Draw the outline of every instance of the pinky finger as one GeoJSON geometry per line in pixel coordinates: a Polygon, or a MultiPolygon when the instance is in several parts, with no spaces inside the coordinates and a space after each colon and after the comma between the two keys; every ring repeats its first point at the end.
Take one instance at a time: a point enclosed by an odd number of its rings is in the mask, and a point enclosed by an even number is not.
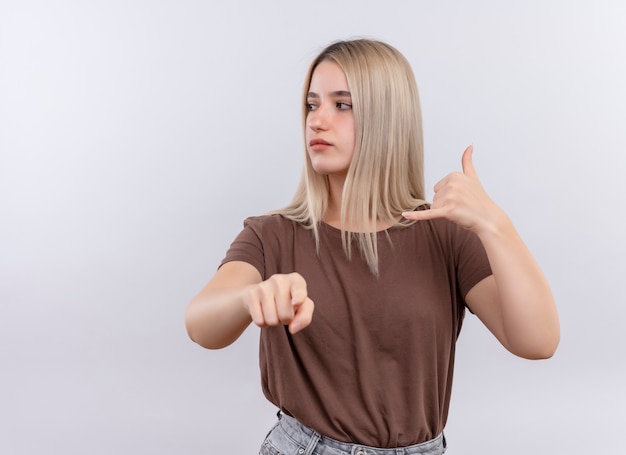
{"type": "Polygon", "coordinates": [[[428,209],[430,210],[411,211],[402,213],[403,217],[409,220],[413,220],[417,221],[424,220],[428,220],[439,217],[438,210],[436,209],[428,209]]]}

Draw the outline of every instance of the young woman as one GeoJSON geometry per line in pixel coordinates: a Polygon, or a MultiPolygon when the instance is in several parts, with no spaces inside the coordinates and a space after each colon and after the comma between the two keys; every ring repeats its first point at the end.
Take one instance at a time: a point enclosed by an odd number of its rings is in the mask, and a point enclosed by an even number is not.
{"type": "Polygon", "coordinates": [[[509,351],[524,358],[540,359],[552,356],[559,342],[559,320],[549,285],[506,214],[485,194],[472,163],[472,146],[462,155],[462,172],[452,173],[436,184],[432,206],[424,201],[423,148],[418,91],[410,65],[399,52],[387,44],[370,40],[351,40],[331,44],[312,62],[305,81],[304,104],[305,169],[292,204],[271,214],[247,219],[213,279],[187,307],[186,324],[190,339],[211,350],[233,343],[252,322],[261,328],[260,357],[262,388],[267,398],[280,409],[279,418],[262,447],[261,454],[397,454],[437,453],[445,452],[444,428],[449,406],[456,341],[467,306],[509,351]]]}

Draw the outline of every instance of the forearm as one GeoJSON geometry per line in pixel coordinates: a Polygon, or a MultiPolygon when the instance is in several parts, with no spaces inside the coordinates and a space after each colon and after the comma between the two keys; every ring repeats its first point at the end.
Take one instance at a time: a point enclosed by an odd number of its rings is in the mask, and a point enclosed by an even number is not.
{"type": "Polygon", "coordinates": [[[484,246],[494,275],[476,284],[465,296],[466,302],[507,349],[519,356],[529,358],[547,358],[553,354],[559,342],[560,332],[556,306],[549,286],[542,272],[506,214],[492,201],[484,190],[477,176],[472,160],[473,147],[469,146],[465,151],[462,158],[463,173],[451,173],[435,185],[435,193],[430,210],[403,212],[406,219],[421,220],[445,218],[477,234],[484,246]]]}
{"type": "Polygon", "coordinates": [[[506,214],[500,212],[489,226],[477,233],[485,248],[496,283],[503,329],[508,349],[522,357],[533,358],[546,358],[553,354],[559,342],[560,334],[558,316],[552,292],[543,273],[506,214]]]}
{"type": "Polygon", "coordinates": [[[228,346],[239,337],[252,321],[250,316],[243,303],[243,294],[246,289],[239,288],[235,289],[227,289],[205,290],[192,300],[187,309],[185,316],[185,325],[190,338],[195,342],[208,349],[218,349],[228,346]]]}

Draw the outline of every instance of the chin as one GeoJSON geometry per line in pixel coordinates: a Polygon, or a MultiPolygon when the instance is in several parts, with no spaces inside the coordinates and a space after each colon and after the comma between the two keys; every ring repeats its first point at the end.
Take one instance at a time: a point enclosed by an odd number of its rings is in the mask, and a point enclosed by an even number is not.
{"type": "Polygon", "coordinates": [[[315,172],[322,175],[340,175],[345,177],[348,171],[346,167],[341,166],[337,166],[329,165],[329,163],[317,163],[313,162],[312,167],[315,172]]]}
{"type": "Polygon", "coordinates": [[[347,174],[347,171],[342,169],[337,169],[321,168],[315,167],[313,168],[315,172],[321,175],[330,176],[336,176],[345,178],[347,174]]]}

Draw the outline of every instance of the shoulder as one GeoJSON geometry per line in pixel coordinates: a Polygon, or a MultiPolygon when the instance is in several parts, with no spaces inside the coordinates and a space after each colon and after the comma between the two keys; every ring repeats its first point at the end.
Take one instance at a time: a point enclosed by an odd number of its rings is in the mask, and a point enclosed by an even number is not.
{"type": "Polygon", "coordinates": [[[265,264],[267,259],[279,254],[288,245],[294,243],[289,239],[293,237],[293,231],[292,222],[280,215],[273,215],[252,216],[245,219],[243,223],[244,227],[232,243],[222,263],[223,264],[234,260],[247,262],[253,265],[258,269],[262,276],[266,276],[265,264]]]}
{"type": "MultiPolygon", "coordinates": [[[[443,218],[435,218],[437,219],[423,220],[414,222],[409,225],[410,230],[416,234],[414,235],[427,236],[433,236],[437,238],[441,241],[450,241],[457,238],[466,236],[469,232],[451,221],[443,218]]],[[[430,210],[430,204],[424,204],[415,208],[415,211],[430,210]]]]}
{"type": "Polygon", "coordinates": [[[285,240],[293,236],[297,231],[306,229],[302,225],[279,214],[268,214],[270,215],[253,216],[249,217],[244,220],[244,230],[253,231],[262,241],[285,240]]]}
{"type": "MultiPolygon", "coordinates": [[[[447,219],[441,218],[417,221],[409,226],[409,232],[419,238],[432,244],[438,245],[442,252],[448,256],[455,257],[467,250],[482,250],[482,244],[476,234],[447,219]]],[[[416,210],[428,210],[430,207],[427,203],[416,208],[416,210]]]]}
{"type": "Polygon", "coordinates": [[[270,231],[275,230],[293,229],[296,223],[294,221],[290,220],[279,214],[268,214],[270,215],[251,216],[245,219],[243,223],[245,228],[249,228],[260,232],[270,230],[270,231]]]}

